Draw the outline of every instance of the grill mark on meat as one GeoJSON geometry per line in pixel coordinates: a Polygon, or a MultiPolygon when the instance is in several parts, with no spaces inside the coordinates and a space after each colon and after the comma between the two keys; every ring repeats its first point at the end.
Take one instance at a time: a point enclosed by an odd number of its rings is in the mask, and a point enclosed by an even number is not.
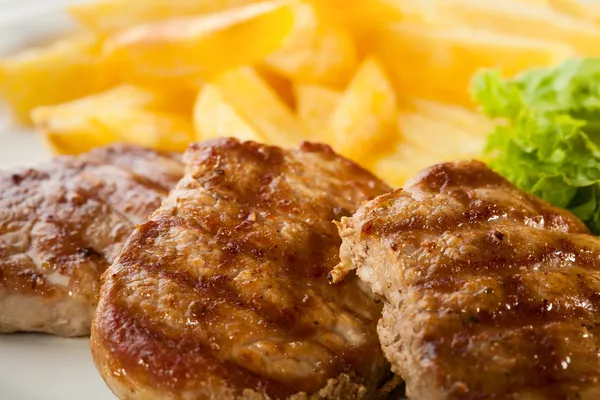
{"type": "Polygon", "coordinates": [[[485,201],[478,201],[466,205],[467,210],[461,215],[440,215],[434,220],[430,220],[435,214],[425,216],[421,215],[416,215],[403,219],[380,223],[376,220],[365,223],[362,228],[362,233],[375,236],[385,236],[391,233],[409,233],[424,232],[434,234],[439,234],[460,227],[467,227],[471,229],[477,229],[485,226],[491,221],[501,222],[509,219],[527,225],[533,223],[544,224],[550,228],[564,226],[566,222],[562,216],[557,216],[550,213],[534,210],[530,212],[524,212],[501,207],[485,201]]]}
{"type": "Polygon", "coordinates": [[[138,184],[143,185],[159,194],[164,197],[165,196],[169,193],[169,190],[160,185],[130,171],[124,170],[130,173],[132,177],[138,184]]]}
{"type": "Polygon", "coordinates": [[[179,393],[183,390],[197,390],[216,376],[224,381],[218,385],[236,397],[249,388],[265,398],[284,398],[302,391],[314,394],[342,373],[349,374],[353,383],[367,385],[371,396],[385,368],[375,330],[375,319],[382,308],[353,279],[341,287],[331,287],[326,278],[328,271],[337,263],[340,240],[331,221],[338,215],[355,210],[361,202],[390,189],[354,164],[336,155],[328,147],[306,145],[300,150],[285,150],[249,142],[241,143],[235,140],[217,140],[191,146],[185,157],[188,163],[186,176],[150,220],[138,227],[107,274],[92,336],[95,361],[112,388],[139,384],[152,393],[179,393]],[[141,323],[146,333],[129,332],[120,337],[112,333],[114,326],[141,323]],[[145,369],[137,366],[139,351],[149,355],[145,369]],[[202,359],[193,360],[194,348],[203,348],[202,359]],[[115,377],[113,370],[123,367],[127,374],[115,377]],[[112,314],[117,307],[120,311],[119,322],[112,314]],[[165,379],[164,369],[169,369],[169,377],[165,379]],[[155,353],[152,346],[162,348],[155,353]]]}
{"type": "MultiPolygon", "coordinates": [[[[249,310],[257,314],[265,322],[262,328],[268,330],[273,335],[280,335],[293,342],[305,340],[314,335],[318,328],[314,323],[301,323],[300,317],[311,304],[304,304],[302,308],[296,307],[303,304],[301,300],[295,301],[296,306],[292,310],[281,309],[270,303],[245,301],[235,289],[226,285],[232,281],[229,277],[218,273],[204,280],[200,280],[183,271],[168,270],[164,267],[173,261],[164,256],[158,264],[143,263],[137,266],[176,283],[185,291],[185,287],[195,291],[195,299],[191,317],[194,326],[209,328],[215,322],[222,318],[219,314],[219,309],[228,304],[241,312],[249,310]]],[[[158,360],[158,364],[146,362],[146,368],[143,372],[152,374],[155,379],[160,379],[160,383],[177,390],[185,390],[185,381],[195,379],[188,372],[203,367],[205,362],[210,364],[210,372],[227,380],[237,387],[244,387],[268,393],[275,398],[285,398],[300,390],[311,391],[315,383],[306,383],[301,380],[292,382],[283,383],[257,376],[251,373],[252,379],[233,379],[228,375],[231,370],[231,364],[215,358],[213,348],[205,346],[192,335],[183,335],[191,341],[174,338],[172,343],[177,343],[177,352],[184,354],[194,354],[194,350],[198,348],[204,349],[201,354],[208,357],[183,366],[169,358],[158,360]],[[165,378],[164,371],[170,367],[168,378],[165,378]],[[171,369],[171,362],[176,367],[171,369]]],[[[378,350],[378,344],[361,352],[347,353],[344,357],[334,358],[325,371],[325,375],[332,375],[337,371],[346,372],[352,370],[360,360],[378,350]]],[[[155,346],[151,341],[156,341],[161,348],[163,339],[167,341],[166,347],[171,348],[169,340],[169,330],[152,321],[134,321],[144,327],[141,331],[137,328],[136,333],[127,333],[150,337],[148,345],[155,346]]],[[[124,345],[122,349],[111,345],[111,351],[122,363],[126,360],[128,374],[135,363],[135,356],[130,353],[131,347],[124,345]]],[[[135,262],[122,256],[118,261],[127,269],[133,268],[135,262]]],[[[236,366],[235,374],[243,377],[245,369],[236,366]]],[[[152,359],[163,356],[153,350],[147,350],[146,353],[153,354],[152,359]]],[[[165,228],[164,221],[160,221],[161,229],[165,228]]],[[[121,326],[123,322],[116,322],[116,326],[121,326]]],[[[176,221],[177,226],[183,221],[176,221]]],[[[119,310],[125,314],[127,310],[119,310]]]]}
{"type": "Polygon", "coordinates": [[[172,153],[160,153],[160,155],[152,150],[126,145],[117,145],[95,149],[81,157],[94,163],[108,164],[116,168],[118,168],[128,173],[139,182],[161,193],[166,194],[171,190],[183,174],[182,158],[180,154],[172,153]],[[157,173],[156,167],[156,163],[164,163],[167,159],[174,169],[165,174],[157,173]],[[138,167],[141,162],[144,166],[143,171],[138,167]]]}
{"type": "MultiPolygon", "coordinates": [[[[283,309],[270,302],[266,302],[261,296],[259,302],[254,299],[247,301],[242,298],[237,290],[228,285],[234,280],[229,276],[223,274],[232,270],[237,263],[236,254],[256,254],[261,248],[253,246],[238,249],[236,253],[232,255],[227,249],[232,242],[228,239],[219,238],[213,246],[224,249],[224,260],[217,262],[218,267],[213,269],[214,275],[199,279],[184,271],[174,271],[169,269],[169,265],[178,262],[176,257],[164,256],[156,263],[145,262],[141,264],[139,259],[133,258],[125,252],[118,262],[128,269],[136,267],[149,271],[157,276],[165,277],[183,287],[195,290],[197,295],[201,295],[206,301],[202,306],[204,311],[200,314],[195,316],[200,323],[201,319],[204,324],[210,324],[211,312],[215,308],[211,303],[212,299],[219,299],[221,305],[225,303],[240,309],[249,309],[259,315],[265,323],[273,328],[274,332],[285,333],[293,340],[301,340],[311,337],[315,332],[317,328],[313,322],[302,322],[300,317],[304,314],[305,310],[311,307],[310,302],[303,301],[302,298],[296,298],[292,309],[283,309]]],[[[200,233],[210,233],[199,227],[179,217],[171,220],[148,221],[141,229],[143,237],[154,237],[159,233],[174,227],[198,229],[200,233]]],[[[294,266],[286,268],[286,273],[299,274],[308,279],[318,279],[325,275],[326,264],[317,257],[308,260],[294,260],[294,266]],[[313,262],[321,266],[317,274],[312,271],[305,273],[301,271],[313,262]]],[[[322,246],[322,242],[311,242],[309,248],[318,248],[322,246]]],[[[332,266],[333,261],[327,263],[332,266]]]]}
{"type": "MultiPolygon", "coordinates": [[[[76,200],[72,207],[82,206],[91,200],[98,203],[98,205],[106,207],[108,212],[119,216],[122,220],[128,222],[133,226],[136,224],[126,216],[113,207],[107,199],[101,196],[99,191],[91,191],[87,190],[82,193],[78,193],[79,188],[71,189],[67,188],[64,194],[64,199],[83,199],[82,202],[76,200]]],[[[80,247],[75,244],[75,252],[68,252],[68,254],[55,254],[53,259],[47,261],[57,267],[51,268],[66,277],[72,273],[72,269],[65,269],[64,267],[68,266],[74,255],[82,255],[79,251],[80,247]]],[[[47,272],[48,268],[45,267],[37,258],[32,256],[33,251],[32,247],[34,243],[31,239],[31,231],[35,228],[35,224],[40,221],[38,216],[34,221],[28,231],[29,243],[29,247],[23,254],[30,258],[37,267],[40,272],[47,272]]],[[[100,255],[100,259],[98,259],[96,265],[98,266],[102,265],[106,268],[110,263],[105,254],[94,250],[96,254],[100,255]]],[[[63,232],[61,236],[64,238],[69,236],[70,232],[63,232]]],[[[92,249],[89,246],[85,248],[92,249]]],[[[99,273],[103,272],[102,268],[99,273]]],[[[43,216],[46,217],[53,217],[51,216],[43,216]]],[[[49,218],[52,220],[55,218],[49,218]]]]}
{"type": "MultiPolygon", "coordinates": [[[[113,213],[120,216],[124,220],[128,222],[133,226],[134,226],[141,221],[136,221],[131,218],[118,209],[110,200],[108,196],[109,196],[115,192],[105,193],[101,190],[95,191],[90,191],[86,190],[85,196],[81,196],[85,199],[84,201],[91,199],[95,200],[104,205],[113,213]]],[[[125,172],[125,176],[145,189],[147,189],[157,195],[157,199],[160,199],[161,194],[166,194],[163,190],[158,191],[153,188],[153,185],[147,185],[141,181],[137,181],[129,172],[123,169],[115,168],[117,170],[121,172],[125,172]]],[[[89,179],[86,174],[81,174],[82,178],[92,184],[94,184],[94,182],[105,183],[102,176],[97,175],[97,171],[94,171],[95,168],[88,168],[85,172],[93,176],[93,178],[89,179]]],[[[148,208],[155,209],[160,206],[160,202],[147,203],[148,208]]],[[[119,188],[115,188],[117,192],[119,188]]],[[[145,219],[145,215],[142,219],[145,219]]]]}
{"type": "MultiPolygon", "coordinates": [[[[303,310],[297,306],[302,304],[301,300],[295,301],[293,309],[281,309],[272,303],[263,301],[245,300],[235,288],[230,286],[232,279],[225,275],[216,274],[206,279],[198,280],[185,272],[168,271],[162,270],[160,265],[155,264],[147,267],[159,276],[176,282],[180,287],[194,289],[196,298],[194,302],[194,309],[191,313],[196,322],[204,326],[210,326],[213,320],[220,318],[218,314],[218,308],[227,305],[240,310],[249,310],[257,314],[264,322],[263,327],[273,334],[285,334],[292,341],[307,339],[313,335],[317,329],[314,323],[303,323],[299,320],[303,310]],[[216,303],[213,299],[219,299],[216,303]]],[[[309,306],[305,304],[301,307],[305,309],[309,306]]]]}
{"type": "Polygon", "coordinates": [[[405,186],[408,190],[418,186],[422,186],[429,192],[433,193],[446,191],[450,188],[483,188],[490,188],[505,187],[511,183],[500,175],[489,169],[483,170],[478,170],[475,174],[468,165],[460,165],[449,163],[441,163],[433,166],[424,171],[408,182],[405,186]]]}
{"type": "Polygon", "coordinates": [[[290,394],[288,389],[280,383],[272,380],[266,380],[232,363],[224,362],[214,355],[214,350],[194,336],[183,332],[175,337],[171,337],[162,332],[155,329],[155,322],[146,320],[138,315],[130,316],[126,309],[113,306],[107,310],[105,344],[115,356],[119,353],[127,354],[127,357],[119,357],[120,368],[114,365],[113,370],[123,369],[128,373],[135,373],[141,376],[150,375],[145,379],[155,380],[171,390],[181,391],[186,389],[186,384],[195,381],[199,372],[208,372],[222,379],[232,382],[237,386],[251,388],[257,391],[269,391],[279,398],[290,394]],[[129,344],[127,339],[133,339],[134,345],[129,344]]]}
{"type": "MultiPolygon", "coordinates": [[[[551,302],[546,299],[535,299],[536,292],[521,286],[520,277],[516,275],[500,277],[498,287],[506,301],[495,305],[492,309],[486,309],[485,298],[474,298],[472,304],[476,309],[465,309],[461,307],[457,308],[457,304],[447,301],[441,301],[437,309],[442,313],[462,315],[463,320],[467,323],[464,328],[466,329],[473,324],[480,326],[486,325],[507,328],[514,328],[528,324],[533,325],[564,320],[566,318],[584,320],[597,320],[596,316],[600,308],[600,295],[587,286],[580,289],[586,293],[580,298],[571,298],[567,296],[553,298],[551,302]],[[584,301],[590,304],[585,307],[577,307],[578,303],[584,301]]],[[[411,286],[411,290],[418,291],[417,287],[411,286]]],[[[434,287],[426,290],[436,290],[434,287]]],[[[456,290],[461,288],[457,285],[456,290]]]]}
{"type": "Polygon", "coordinates": [[[515,273],[521,270],[530,270],[537,265],[543,264],[547,264],[555,260],[568,260],[591,271],[600,271],[600,260],[592,258],[572,252],[563,250],[564,248],[548,246],[538,253],[532,254],[525,254],[520,256],[516,253],[513,258],[510,254],[500,254],[491,252],[489,259],[483,260],[460,260],[452,259],[440,264],[433,273],[416,280],[413,284],[416,287],[429,288],[433,288],[444,291],[443,285],[435,282],[443,282],[447,277],[465,276],[474,271],[483,272],[487,275],[496,278],[500,277],[508,273],[515,273]]]}
{"type": "Polygon", "coordinates": [[[77,157],[67,156],[57,158],[44,165],[15,172],[0,173],[0,186],[3,194],[0,201],[0,235],[8,235],[9,241],[0,240],[0,270],[3,276],[0,286],[0,308],[7,295],[29,297],[26,301],[39,302],[41,310],[0,310],[5,315],[0,331],[29,330],[69,335],[80,335],[89,332],[83,321],[89,319],[95,306],[100,275],[107,267],[120,245],[133,228],[135,220],[143,220],[153,207],[158,207],[160,203],[151,204],[151,200],[162,198],[166,193],[165,188],[174,184],[177,179],[177,157],[127,145],[117,145],[110,147],[97,149],[77,157]],[[136,192],[153,193],[150,197],[135,196],[136,192]],[[164,177],[168,182],[161,186],[160,180],[164,177]],[[47,318],[42,322],[38,316],[45,314],[47,318]],[[130,198],[136,198],[135,203],[127,204],[130,198]],[[131,214],[126,216],[120,208],[131,214]],[[61,319],[59,324],[53,318],[61,319]],[[26,322],[33,317],[30,325],[26,322]]]}
{"type": "MultiPolygon", "coordinates": [[[[120,334],[119,339],[105,341],[128,374],[135,372],[149,373],[159,383],[177,391],[186,390],[186,382],[196,379],[194,372],[203,369],[224,379],[236,387],[244,387],[267,393],[274,398],[285,398],[301,390],[311,392],[316,384],[308,379],[282,382],[256,375],[244,368],[225,361],[218,357],[218,344],[213,347],[207,346],[192,333],[184,333],[171,339],[169,329],[162,327],[154,321],[146,320],[137,314],[128,316],[126,309],[119,309],[116,313],[104,318],[112,321],[111,326],[122,328],[130,325],[133,330],[120,334]],[[141,359],[137,353],[151,355],[144,358],[144,369],[140,370],[136,361],[141,359]],[[131,335],[135,335],[136,341],[135,346],[124,341],[131,335]],[[173,358],[171,350],[181,355],[173,358]],[[134,346],[136,353],[130,353],[134,346]]],[[[261,327],[277,335],[285,335],[286,340],[299,341],[306,339],[315,334],[319,327],[312,323],[298,324],[299,317],[302,313],[302,309],[282,310],[268,304],[259,304],[244,301],[234,289],[222,285],[232,280],[225,275],[216,275],[205,281],[199,280],[184,272],[166,271],[158,264],[144,264],[144,268],[158,275],[169,279],[184,287],[192,288],[196,293],[191,316],[197,329],[211,326],[213,322],[221,318],[218,314],[218,309],[228,304],[243,312],[250,310],[258,314],[266,323],[261,327]]],[[[323,374],[331,376],[337,371],[351,373],[359,361],[380,350],[378,344],[374,343],[361,351],[349,352],[342,357],[333,357],[323,374]]],[[[103,336],[109,338],[113,335],[108,332],[103,336]]],[[[325,385],[324,380],[316,386],[325,385]]]]}
{"type": "Polygon", "coordinates": [[[408,391],[418,398],[463,399],[499,399],[519,397],[574,399],[595,399],[600,391],[600,374],[597,367],[600,359],[600,240],[589,235],[586,227],[572,215],[523,193],[479,162],[447,163],[428,169],[401,190],[381,196],[362,207],[353,217],[342,220],[342,262],[355,262],[361,276],[385,297],[387,304],[379,334],[386,354],[407,380],[408,391]]]}
{"type": "Polygon", "coordinates": [[[86,197],[89,199],[92,199],[108,209],[108,213],[111,213],[120,217],[123,221],[128,222],[131,226],[135,226],[136,222],[131,220],[128,216],[121,212],[110,203],[106,197],[101,197],[99,192],[92,193],[88,192],[86,197]]]}
{"type": "MultiPolygon", "coordinates": [[[[564,358],[559,355],[564,344],[558,336],[549,334],[542,326],[534,326],[525,327],[516,332],[504,330],[497,333],[497,341],[501,348],[506,339],[511,337],[527,342],[536,344],[532,348],[520,349],[519,357],[530,360],[528,365],[511,370],[505,377],[495,377],[505,382],[499,382],[507,386],[498,388],[494,393],[484,395],[480,392],[482,388],[476,375],[472,380],[468,391],[464,392],[458,391],[450,392],[449,398],[481,399],[500,399],[509,397],[515,392],[533,390],[547,398],[568,399],[573,395],[573,389],[560,383],[564,381],[564,369],[562,365],[564,358]]],[[[438,356],[443,359],[454,357],[465,357],[465,352],[460,350],[468,347],[472,343],[472,338],[482,334],[488,336],[496,332],[490,332],[489,327],[482,326],[478,329],[466,330],[449,336],[452,341],[452,347],[443,344],[435,346],[438,356]]],[[[449,378],[440,371],[438,378],[442,383],[449,378]]],[[[452,386],[453,381],[446,381],[447,386],[452,386]]]]}
{"type": "Polygon", "coordinates": [[[115,168],[127,174],[137,183],[149,189],[154,191],[163,196],[166,196],[170,190],[168,188],[143,176],[136,174],[133,170],[124,168],[120,166],[112,166],[115,168]]]}

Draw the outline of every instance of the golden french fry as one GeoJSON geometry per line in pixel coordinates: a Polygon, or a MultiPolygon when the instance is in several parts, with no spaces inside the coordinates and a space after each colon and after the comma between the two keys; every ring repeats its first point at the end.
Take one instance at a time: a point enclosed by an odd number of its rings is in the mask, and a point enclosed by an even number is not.
{"type": "Polygon", "coordinates": [[[264,138],[232,105],[228,103],[220,89],[216,86],[212,84],[205,84],[200,91],[194,108],[193,117],[195,132],[195,141],[201,141],[218,137],[234,137],[241,140],[250,140],[260,142],[264,142],[264,138]]]}
{"type": "Polygon", "coordinates": [[[136,109],[169,111],[183,113],[189,113],[192,109],[194,98],[191,92],[185,91],[161,92],[148,89],[128,84],[122,84],[114,87],[108,90],[85,97],[80,98],[67,104],[61,104],[55,108],[58,110],[64,110],[67,114],[77,110],[86,113],[93,112],[93,110],[127,110],[136,109]]]}
{"type": "MultiPolygon", "coordinates": [[[[406,17],[406,10],[404,4],[399,4],[398,0],[354,0],[350,1],[344,0],[307,0],[320,9],[320,11],[326,14],[327,19],[350,27],[359,32],[366,29],[371,29],[375,26],[399,21],[406,17]]],[[[419,3],[418,0],[413,3],[419,3]]]]}
{"type": "Polygon", "coordinates": [[[116,142],[124,142],[165,151],[184,151],[193,138],[193,128],[190,122],[182,115],[173,113],[139,110],[118,111],[114,110],[106,110],[79,120],[64,120],[50,119],[42,129],[46,139],[57,154],[79,154],[90,150],[96,147],[116,142]]]}
{"type": "MultiPolygon", "coordinates": [[[[466,25],[473,28],[495,31],[520,36],[564,43],[571,46],[580,54],[596,56],[600,54],[600,27],[590,22],[559,12],[547,6],[536,4],[525,4],[521,1],[515,0],[491,1],[469,0],[425,0],[421,2],[432,2],[436,8],[436,24],[459,26],[466,25]]],[[[400,0],[411,4],[413,0],[400,0]]]]}
{"type": "Polygon", "coordinates": [[[4,98],[11,107],[17,119],[24,123],[30,123],[30,112],[35,106],[57,104],[96,92],[104,90],[116,83],[115,74],[108,66],[100,50],[100,46],[96,39],[87,35],[83,35],[64,39],[46,47],[31,49],[11,57],[0,60],[0,97],[4,98]]]}
{"type": "Polygon", "coordinates": [[[225,101],[263,138],[266,143],[287,147],[296,145],[305,138],[300,124],[291,109],[279,98],[277,94],[259,75],[255,70],[249,67],[244,67],[224,74],[214,79],[211,83],[218,88],[225,101]]]}
{"type": "Polygon", "coordinates": [[[416,111],[406,111],[399,113],[397,122],[401,137],[395,146],[395,150],[376,161],[373,169],[380,177],[396,186],[400,186],[409,178],[425,167],[441,162],[457,160],[479,158],[483,152],[487,136],[491,132],[492,123],[476,113],[460,107],[428,101],[416,100],[416,111]]]}
{"type": "Polygon", "coordinates": [[[494,123],[480,113],[474,111],[457,105],[437,102],[428,100],[417,99],[413,101],[416,112],[434,121],[444,122],[473,135],[480,137],[488,134],[494,130],[494,123]]]}
{"type": "Polygon", "coordinates": [[[122,141],[160,150],[183,152],[194,137],[194,131],[193,126],[188,116],[167,111],[129,110],[114,110],[100,113],[97,117],[92,117],[93,123],[101,129],[118,137],[118,141],[122,141]]]}
{"type": "MultiPolygon", "coordinates": [[[[451,122],[418,113],[400,113],[398,120],[398,125],[403,142],[412,144],[424,150],[423,151],[438,157],[438,162],[447,161],[451,161],[456,159],[477,158],[482,154],[484,148],[487,135],[491,131],[483,131],[478,134],[465,130],[460,126],[455,125],[451,122]]],[[[420,157],[417,153],[415,156],[420,157]]]]}
{"type": "Polygon", "coordinates": [[[104,0],[100,0],[92,2],[71,5],[68,9],[73,16],[86,27],[98,34],[105,35],[120,31],[142,23],[186,16],[214,13],[257,2],[259,0],[146,0],[142,1],[104,0]]]}
{"type": "Polygon", "coordinates": [[[168,151],[183,151],[191,140],[193,135],[193,129],[188,113],[179,111],[190,109],[188,105],[176,102],[169,96],[133,86],[123,85],[102,93],[82,98],[72,102],[58,105],[38,107],[32,111],[32,118],[35,125],[45,136],[56,153],[63,154],[78,154],[99,146],[121,141],[168,151]]]}
{"type": "Polygon", "coordinates": [[[295,89],[297,108],[297,114],[300,121],[303,125],[308,139],[332,144],[333,140],[329,136],[328,132],[330,120],[342,97],[342,93],[322,86],[312,85],[296,84],[295,89]]]}
{"type": "Polygon", "coordinates": [[[401,141],[392,155],[381,158],[375,161],[372,171],[379,177],[389,184],[396,187],[400,187],[417,172],[426,167],[436,164],[440,160],[437,155],[428,152],[413,144],[401,141]]]}
{"type": "Polygon", "coordinates": [[[587,0],[546,0],[547,3],[559,11],[567,13],[579,18],[592,21],[596,23],[600,22],[600,4],[597,2],[591,2],[587,0]]]}
{"type": "Polygon", "coordinates": [[[399,92],[411,97],[419,97],[471,106],[471,100],[468,93],[468,85],[473,74],[481,68],[492,67],[501,68],[505,75],[510,76],[530,67],[553,65],[573,55],[573,50],[568,46],[559,43],[472,29],[467,27],[445,28],[435,28],[428,24],[402,22],[376,32],[372,39],[373,50],[386,65],[399,92]]]}
{"type": "Polygon", "coordinates": [[[294,95],[292,81],[265,65],[259,65],[254,67],[256,71],[260,76],[278,95],[281,100],[292,109],[294,109],[296,105],[296,101],[294,95]]]}
{"type": "Polygon", "coordinates": [[[345,28],[330,21],[313,5],[306,3],[296,8],[294,29],[283,48],[266,57],[266,63],[278,72],[292,80],[301,83],[309,83],[332,86],[342,88],[346,85],[352,76],[358,63],[358,58],[352,36],[345,28]]]}
{"type": "Polygon", "coordinates": [[[135,27],[109,38],[104,47],[105,52],[126,81],[151,85],[163,84],[167,86],[174,84],[195,86],[202,80],[219,74],[230,69],[247,64],[252,64],[281,47],[293,27],[295,2],[286,0],[278,0],[258,3],[214,14],[149,23],[135,27]]]}
{"type": "Polygon", "coordinates": [[[95,120],[91,118],[81,118],[77,116],[64,115],[57,118],[51,115],[48,109],[54,106],[45,106],[34,110],[41,111],[41,112],[34,114],[34,123],[36,127],[43,135],[45,141],[50,147],[55,154],[80,154],[89,151],[94,148],[108,145],[119,141],[120,139],[116,133],[104,129],[102,125],[97,124],[95,120]]]}
{"type": "Polygon", "coordinates": [[[334,148],[342,154],[358,162],[365,164],[372,162],[377,155],[385,151],[385,143],[394,142],[397,135],[396,123],[397,105],[395,92],[381,63],[375,57],[368,57],[362,63],[340,101],[331,118],[330,128],[334,139],[334,148]]]}

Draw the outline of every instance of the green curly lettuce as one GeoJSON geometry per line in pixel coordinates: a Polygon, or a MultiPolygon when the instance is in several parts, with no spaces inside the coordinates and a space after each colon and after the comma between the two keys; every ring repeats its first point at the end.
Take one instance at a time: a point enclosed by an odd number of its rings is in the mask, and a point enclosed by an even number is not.
{"type": "Polygon", "coordinates": [[[530,70],[512,79],[504,79],[498,71],[486,70],[476,74],[471,85],[472,95],[485,114],[491,118],[498,118],[501,122],[489,136],[486,151],[490,166],[520,188],[536,195],[557,206],[568,209],[584,221],[595,234],[600,234],[600,59],[590,59],[569,60],[555,68],[530,70]]]}

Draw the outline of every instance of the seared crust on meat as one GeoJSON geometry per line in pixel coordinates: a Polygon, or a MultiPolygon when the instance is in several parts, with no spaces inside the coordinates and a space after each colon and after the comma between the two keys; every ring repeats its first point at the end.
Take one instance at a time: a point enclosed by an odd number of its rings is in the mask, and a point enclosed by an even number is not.
{"type": "Polygon", "coordinates": [[[340,230],[343,241],[341,256],[343,262],[334,275],[337,279],[352,268],[358,267],[357,274],[386,302],[378,330],[384,351],[394,370],[405,378],[409,397],[418,399],[600,399],[600,239],[589,234],[585,226],[573,215],[521,191],[479,162],[472,161],[437,165],[425,171],[400,190],[382,196],[364,205],[353,217],[342,220],[340,230]]]}
{"type": "Polygon", "coordinates": [[[0,332],[28,331],[43,332],[66,336],[88,335],[100,285],[99,278],[116,256],[135,225],[142,222],[159,207],[162,200],[183,174],[183,165],[179,155],[164,154],[130,145],[113,145],[76,157],[59,157],[41,167],[0,172],[0,332]]]}
{"type": "Polygon", "coordinates": [[[191,146],[186,154],[187,174],[157,212],[134,232],[118,259],[107,271],[92,329],[92,351],[97,367],[110,388],[120,399],[246,399],[307,398],[339,399],[372,398],[389,370],[378,341],[375,326],[382,309],[367,288],[353,277],[335,288],[328,283],[327,274],[339,261],[340,238],[332,221],[354,212],[362,202],[388,191],[388,187],[362,168],[336,154],[327,146],[307,143],[296,149],[290,150],[231,139],[220,139],[191,146]]]}

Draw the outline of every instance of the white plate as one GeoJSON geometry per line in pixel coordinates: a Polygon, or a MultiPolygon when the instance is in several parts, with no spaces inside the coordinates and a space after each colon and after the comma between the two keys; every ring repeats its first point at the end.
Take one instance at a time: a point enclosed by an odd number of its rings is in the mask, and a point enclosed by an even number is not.
{"type": "MultiPolygon", "coordinates": [[[[13,335],[0,335],[0,400],[114,400],[115,398],[103,382],[96,370],[92,361],[87,338],[77,339],[63,339],[44,335],[17,334],[13,335]]],[[[63,30],[72,29],[72,24],[60,10],[67,0],[0,0],[0,54],[5,54],[47,39],[63,30]]],[[[34,132],[14,127],[5,109],[0,111],[0,169],[21,165],[32,165],[50,159],[50,154],[34,132]]]]}

